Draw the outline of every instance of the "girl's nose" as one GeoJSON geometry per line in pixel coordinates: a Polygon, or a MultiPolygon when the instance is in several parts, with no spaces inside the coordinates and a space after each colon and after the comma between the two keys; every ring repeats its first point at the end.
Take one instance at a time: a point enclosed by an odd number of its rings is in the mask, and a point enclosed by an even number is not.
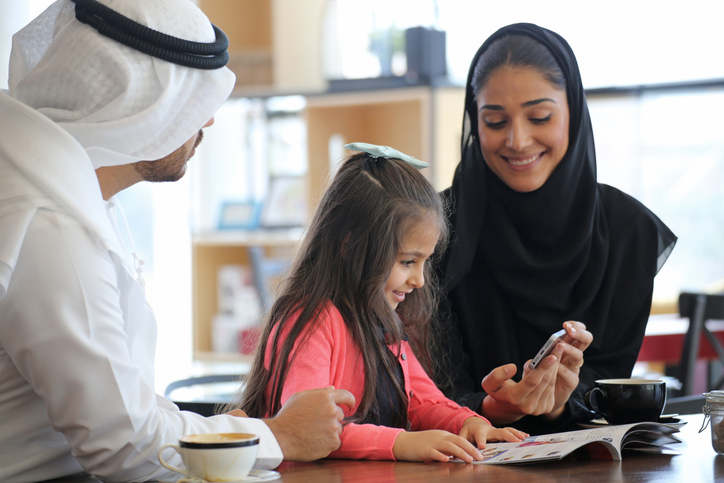
{"type": "MultiPolygon", "coordinates": [[[[408,285],[414,288],[421,288],[425,284],[424,275],[424,270],[422,266],[420,268],[414,271],[411,277],[408,281],[408,285]]],[[[423,265],[422,263],[418,265],[423,265]]]]}

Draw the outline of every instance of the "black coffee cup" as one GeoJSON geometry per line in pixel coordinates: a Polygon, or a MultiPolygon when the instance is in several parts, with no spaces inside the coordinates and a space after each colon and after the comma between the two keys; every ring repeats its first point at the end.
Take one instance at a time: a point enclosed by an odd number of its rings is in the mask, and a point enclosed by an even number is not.
{"type": "Polygon", "coordinates": [[[604,418],[611,424],[623,424],[648,421],[658,422],[666,401],[666,386],[664,381],[647,379],[603,379],[595,381],[596,385],[585,394],[584,400],[587,407],[604,418]]]}

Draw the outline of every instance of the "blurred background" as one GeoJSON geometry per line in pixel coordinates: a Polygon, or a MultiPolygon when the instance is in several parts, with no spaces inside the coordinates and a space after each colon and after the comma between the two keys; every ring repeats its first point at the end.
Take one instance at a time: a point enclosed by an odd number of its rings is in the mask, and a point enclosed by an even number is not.
{"type": "MultiPolygon", "coordinates": [[[[499,27],[516,22],[532,22],[560,33],[569,42],[577,56],[593,120],[600,181],[618,187],[647,205],[680,237],[677,246],[656,279],[654,313],[676,313],[676,298],[681,291],[724,292],[724,63],[720,59],[724,48],[716,0],[692,0],[688,2],[634,1],[583,2],[566,0],[502,2],[453,0],[437,1],[415,0],[197,0],[197,4],[230,36],[231,63],[238,80],[233,96],[218,113],[185,178],[176,184],[139,184],[120,194],[138,253],[145,261],[148,296],[158,319],[157,384],[160,391],[172,380],[209,372],[243,372],[255,340],[255,327],[272,298],[274,281],[283,272],[329,174],[344,155],[345,142],[361,141],[390,145],[433,164],[427,175],[439,190],[449,186],[459,155],[464,83],[470,60],[482,42],[499,27]]],[[[13,34],[52,3],[47,0],[0,0],[0,87],[7,88],[7,63],[13,34]]]]}

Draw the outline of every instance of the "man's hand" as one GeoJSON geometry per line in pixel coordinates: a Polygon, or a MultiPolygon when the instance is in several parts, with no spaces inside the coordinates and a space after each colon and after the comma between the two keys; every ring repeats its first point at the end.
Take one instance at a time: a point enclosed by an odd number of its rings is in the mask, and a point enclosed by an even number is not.
{"type": "Polygon", "coordinates": [[[339,404],[352,408],[355,404],[355,399],[351,392],[331,387],[301,391],[295,394],[287,400],[275,417],[264,421],[269,427],[275,436],[282,450],[285,460],[296,461],[311,461],[326,457],[341,446],[340,434],[343,428],[341,422],[345,416],[339,404]]]}

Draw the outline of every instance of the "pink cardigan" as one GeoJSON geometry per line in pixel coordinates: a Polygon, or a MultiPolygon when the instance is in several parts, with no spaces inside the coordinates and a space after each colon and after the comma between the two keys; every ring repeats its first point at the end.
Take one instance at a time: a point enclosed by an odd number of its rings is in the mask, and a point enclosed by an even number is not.
{"type": "MultiPolygon", "coordinates": [[[[353,409],[343,408],[346,416],[353,415],[362,399],[364,380],[364,366],[361,353],[348,330],[341,315],[335,306],[328,302],[311,330],[304,331],[297,340],[293,350],[296,355],[288,373],[282,395],[282,404],[296,391],[331,386],[349,390],[356,398],[356,405],[353,409]]],[[[467,418],[480,416],[446,398],[427,375],[416,358],[407,342],[403,341],[398,359],[404,375],[405,392],[408,396],[408,420],[413,431],[439,429],[459,434],[463,423],[467,418]]],[[[329,456],[335,458],[358,459],[394,460],[393,448],[397,435],[405,430],[369,424],[358,424],[348,423],[341,434],[342,447],[329,456]]],[[[264,366],[270,367],[271,348],[267,347],[264,366]]],[[[266,397],[269,402],[271,391],[271,383],[266,389],[266,397]]],[[[285,333],[292,326],[288,325],[285,333]]]]}

